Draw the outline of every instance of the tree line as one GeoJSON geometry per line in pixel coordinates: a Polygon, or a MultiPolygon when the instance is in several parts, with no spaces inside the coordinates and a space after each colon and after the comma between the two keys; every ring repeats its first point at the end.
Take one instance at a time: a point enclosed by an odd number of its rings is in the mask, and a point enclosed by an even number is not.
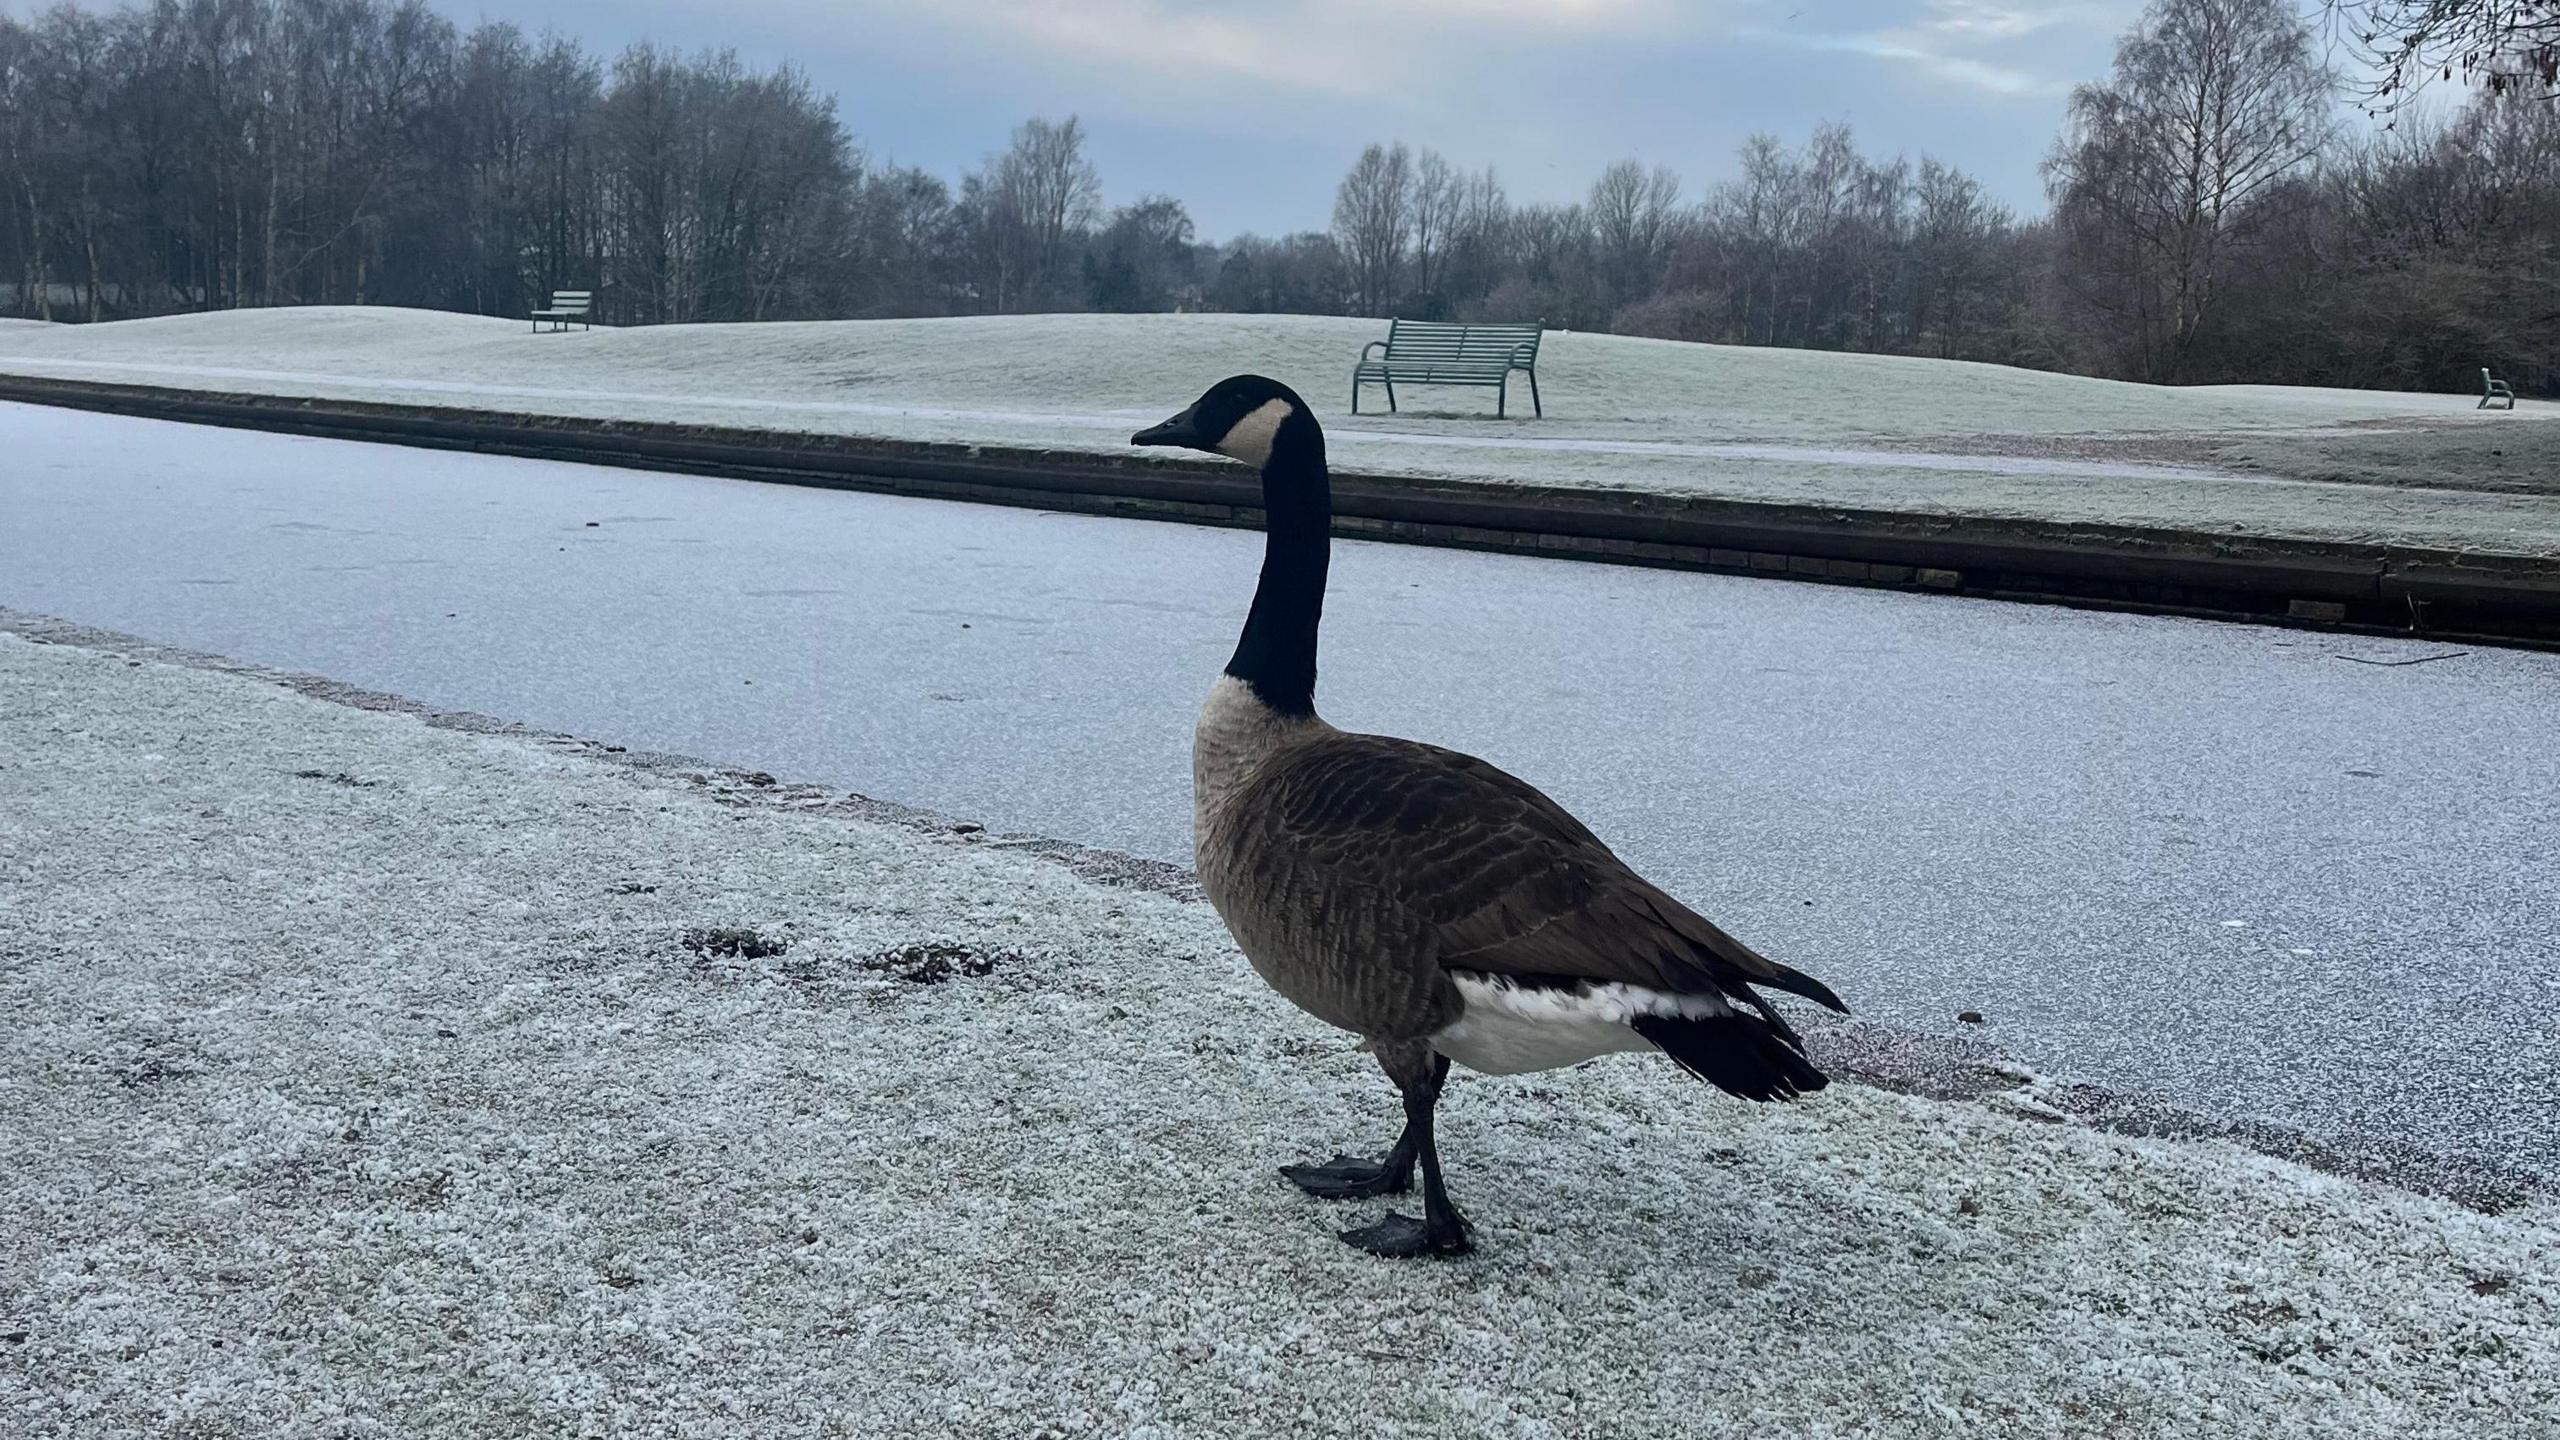
{"type": "Polygon", "coordinates": [[[2460,388],[2488,364],[2529,390],[2560,394],[2560,118],[2551,83],[2551,5],[2499,0],[2527,29],[2446,29],[2462,0],[2389,0],[2345,8],[2373,27],[2352,36],[2376,63],[2360,87],[2328,66],[2320,35],[2283,0],[2156,0],[2120,45],[2111,74],[2078,89],[2045,167],[2051,212],[2020,218],[1954,166],[1865,153],[1845,126],[1745,143],[1732,175],[1692,198],[1668,167],[1612,164],[1575,203],[1513,203],[1498,177],[1395,142],[1368,146],[1340,182],[1326,227],[1203,244],[1180,200],[1155,194],[1108,208],[1079,120],[1032,119],[957,181],[869,157],[800,70],[636,45],[605,61],[572,40],[490,21],[464,31],[417,0],[152,0],[102,12],[66,6],[0,26],[0,288],[14,314],[84,320],[243,306],[357,302],[519,315],[555,288],[595,290],[599,319],[624,324],[1082,310],[1202,309],[1521,320],[1689,340],[1942,356],[2146,379],[2460,388]],[[2430,114],[2407,102],[2427,66],[2475,80],[2430,114]],[[2391,120],[2379,129],[2340,123],[2351,95],[2391,120]]]}

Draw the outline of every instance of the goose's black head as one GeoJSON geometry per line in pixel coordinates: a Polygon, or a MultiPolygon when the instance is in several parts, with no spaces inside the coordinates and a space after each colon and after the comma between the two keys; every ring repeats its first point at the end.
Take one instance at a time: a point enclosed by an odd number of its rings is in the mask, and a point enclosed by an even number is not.
{"type": "Polygon", "coordinates": [[[1132,436],[1134,445],[1178,446],[1226,456],[1266,469],[1276,453],[1309,458],[1322,464],[1321,433],[1310,410],[1294,391],[1279,382],[1259,375],[1235,375],[1212,386],[1184,412],[1132,436]]]}

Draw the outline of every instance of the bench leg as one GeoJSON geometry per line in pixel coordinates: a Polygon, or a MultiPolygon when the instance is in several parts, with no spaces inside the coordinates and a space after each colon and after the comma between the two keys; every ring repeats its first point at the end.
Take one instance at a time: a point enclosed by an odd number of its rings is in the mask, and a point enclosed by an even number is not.
{"type": "Polygon", "coordinates": [[[1533,405],[1536,418],[1543,418],[1543,409],[1534,370],[1524,371],[1527,376],[1532,389],[1533,405]]]}
{"type": "Polygon", "coordinates": [[[1399,408],[1392,379],[1389,375],[1384,381],[1386,390],[1390,403],[1390,412],[1396,412],[1399,408]]]}
{"type": "Polygon", "coordinates": [[[1497,396],[1497,419],[1507,418],[1507,373],[1498,385],[1497,396]]]}
{"type": "Polygon", "coordinates": [[[1355,372],[1351,395],[1350,413],[1355,416],[1359,414],[1360,388],[1361,388],[1359,375],[1355,372]]]}

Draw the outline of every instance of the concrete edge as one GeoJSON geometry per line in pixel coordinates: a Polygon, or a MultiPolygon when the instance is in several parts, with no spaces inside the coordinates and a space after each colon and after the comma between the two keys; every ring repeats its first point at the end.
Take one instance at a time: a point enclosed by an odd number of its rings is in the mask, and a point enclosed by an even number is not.
{"type": "MultiPolygon", "coordinates": [[[[1337,533],[1348,537],[1744,575],[2537,648],[2560,648],[2560,558],[1999,517],[1844,509],[1601,490],[1343,473],[1334,476],[1337,533]]],[[[231,393],[0,374],[0,399],[235,428],[1199,524],[1259,526],[1259,488],[1240,469],[1159,457],[956,444],[231,393]]]]}
{"type": "MultiPolygon", "coordinates": [[[[2412,1145],[2329,1139],[2268,1122],[2208,1116],[2160,1100],[2084,1084],[2050,1085],[1995,1044],[1806,1012],[1796,1018],[1819,1062],[1837,1078],[1879,1089],[1933,1099],[1987,1104],[2017,1118],[2080,1124],[2127,1136],[2220,1141],[2331,1174],[2389,1185],[2497,1215],[2560,1191],[2544,1179],[2412,1145]]],[[[955,846],[995,846],[1035,856],[1098,883],[1126,886],[1195,905],[1207,903],[1191,871],[1182,867],[1036,835],[998,832],[944,814],[666,752],[638,750],[466,711],[455,711],[309,674],[256,664],[0,605],[0,635],[247,678],[348,708],[413,716],[434,728],[505,737],[589,759],[683,780],[725,805],[828,815],[898,826],[938,836],[955,846]]]]}

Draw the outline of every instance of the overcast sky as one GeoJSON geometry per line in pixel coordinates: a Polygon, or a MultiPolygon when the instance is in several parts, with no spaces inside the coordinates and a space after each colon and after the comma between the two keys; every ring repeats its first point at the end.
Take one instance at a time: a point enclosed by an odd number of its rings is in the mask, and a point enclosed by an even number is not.
{"type": "Polygon", "coordinates": [[[2140,0],[1264,0],[478,0],[437,0],[462,25],[484,16],[576,34],[605,56],[642,37],[687,49],[726,45],[757,66],[793,59],[839,99],[842,118],[871,154],[955,175],[995,148],[1026,115],[1082,115],[1112,204],[1158,190],[1186,200],[1205,238],[1323,226],[1335,183],[1365,142],[1401,138],[1471,168],[1495,164],[1515,201],[1574,198],[1609,160],[1629,156],[1674,167],[1693,195],[1732,172],[1736,144],[1757,129],[1798,142],[1822,119],[1847,121],[1870,153],[1933,154],[1977,174],[1997,197],[2028,214],[2044,207],[2037,169],[2074,83],[2102,75],[2140,0]]]}
{"type": "Polygon", "coordinates": [[[1732,173],[1735,146],[1755,129],[1798,140],[1825,118],[1850,122],[1870,152],[1932,154],[1968,169],[2022,213],[2044,207],[2037,168],[2073,84],[2103,73],[2140,0],[1282,0],[485,0],[437,0],[461,24],[483,16],[577,34],[604,55],[642,37],[685,48],[729,46],[755,65],[794,59],[839,100],[842,118],[871,154],[955,175],[995,148],[1026,115],[1082,115],[1112,204],[1155,190],[1184,198],[1206,238],[1324,226],[1335,183],[1365,142],[1399,138],[1438,149],[1466,168],[1495,164],[1516,201],[1574,198],[1608,161],[1628,155],[1673,166],[1693,193],[1732,173]]]}

